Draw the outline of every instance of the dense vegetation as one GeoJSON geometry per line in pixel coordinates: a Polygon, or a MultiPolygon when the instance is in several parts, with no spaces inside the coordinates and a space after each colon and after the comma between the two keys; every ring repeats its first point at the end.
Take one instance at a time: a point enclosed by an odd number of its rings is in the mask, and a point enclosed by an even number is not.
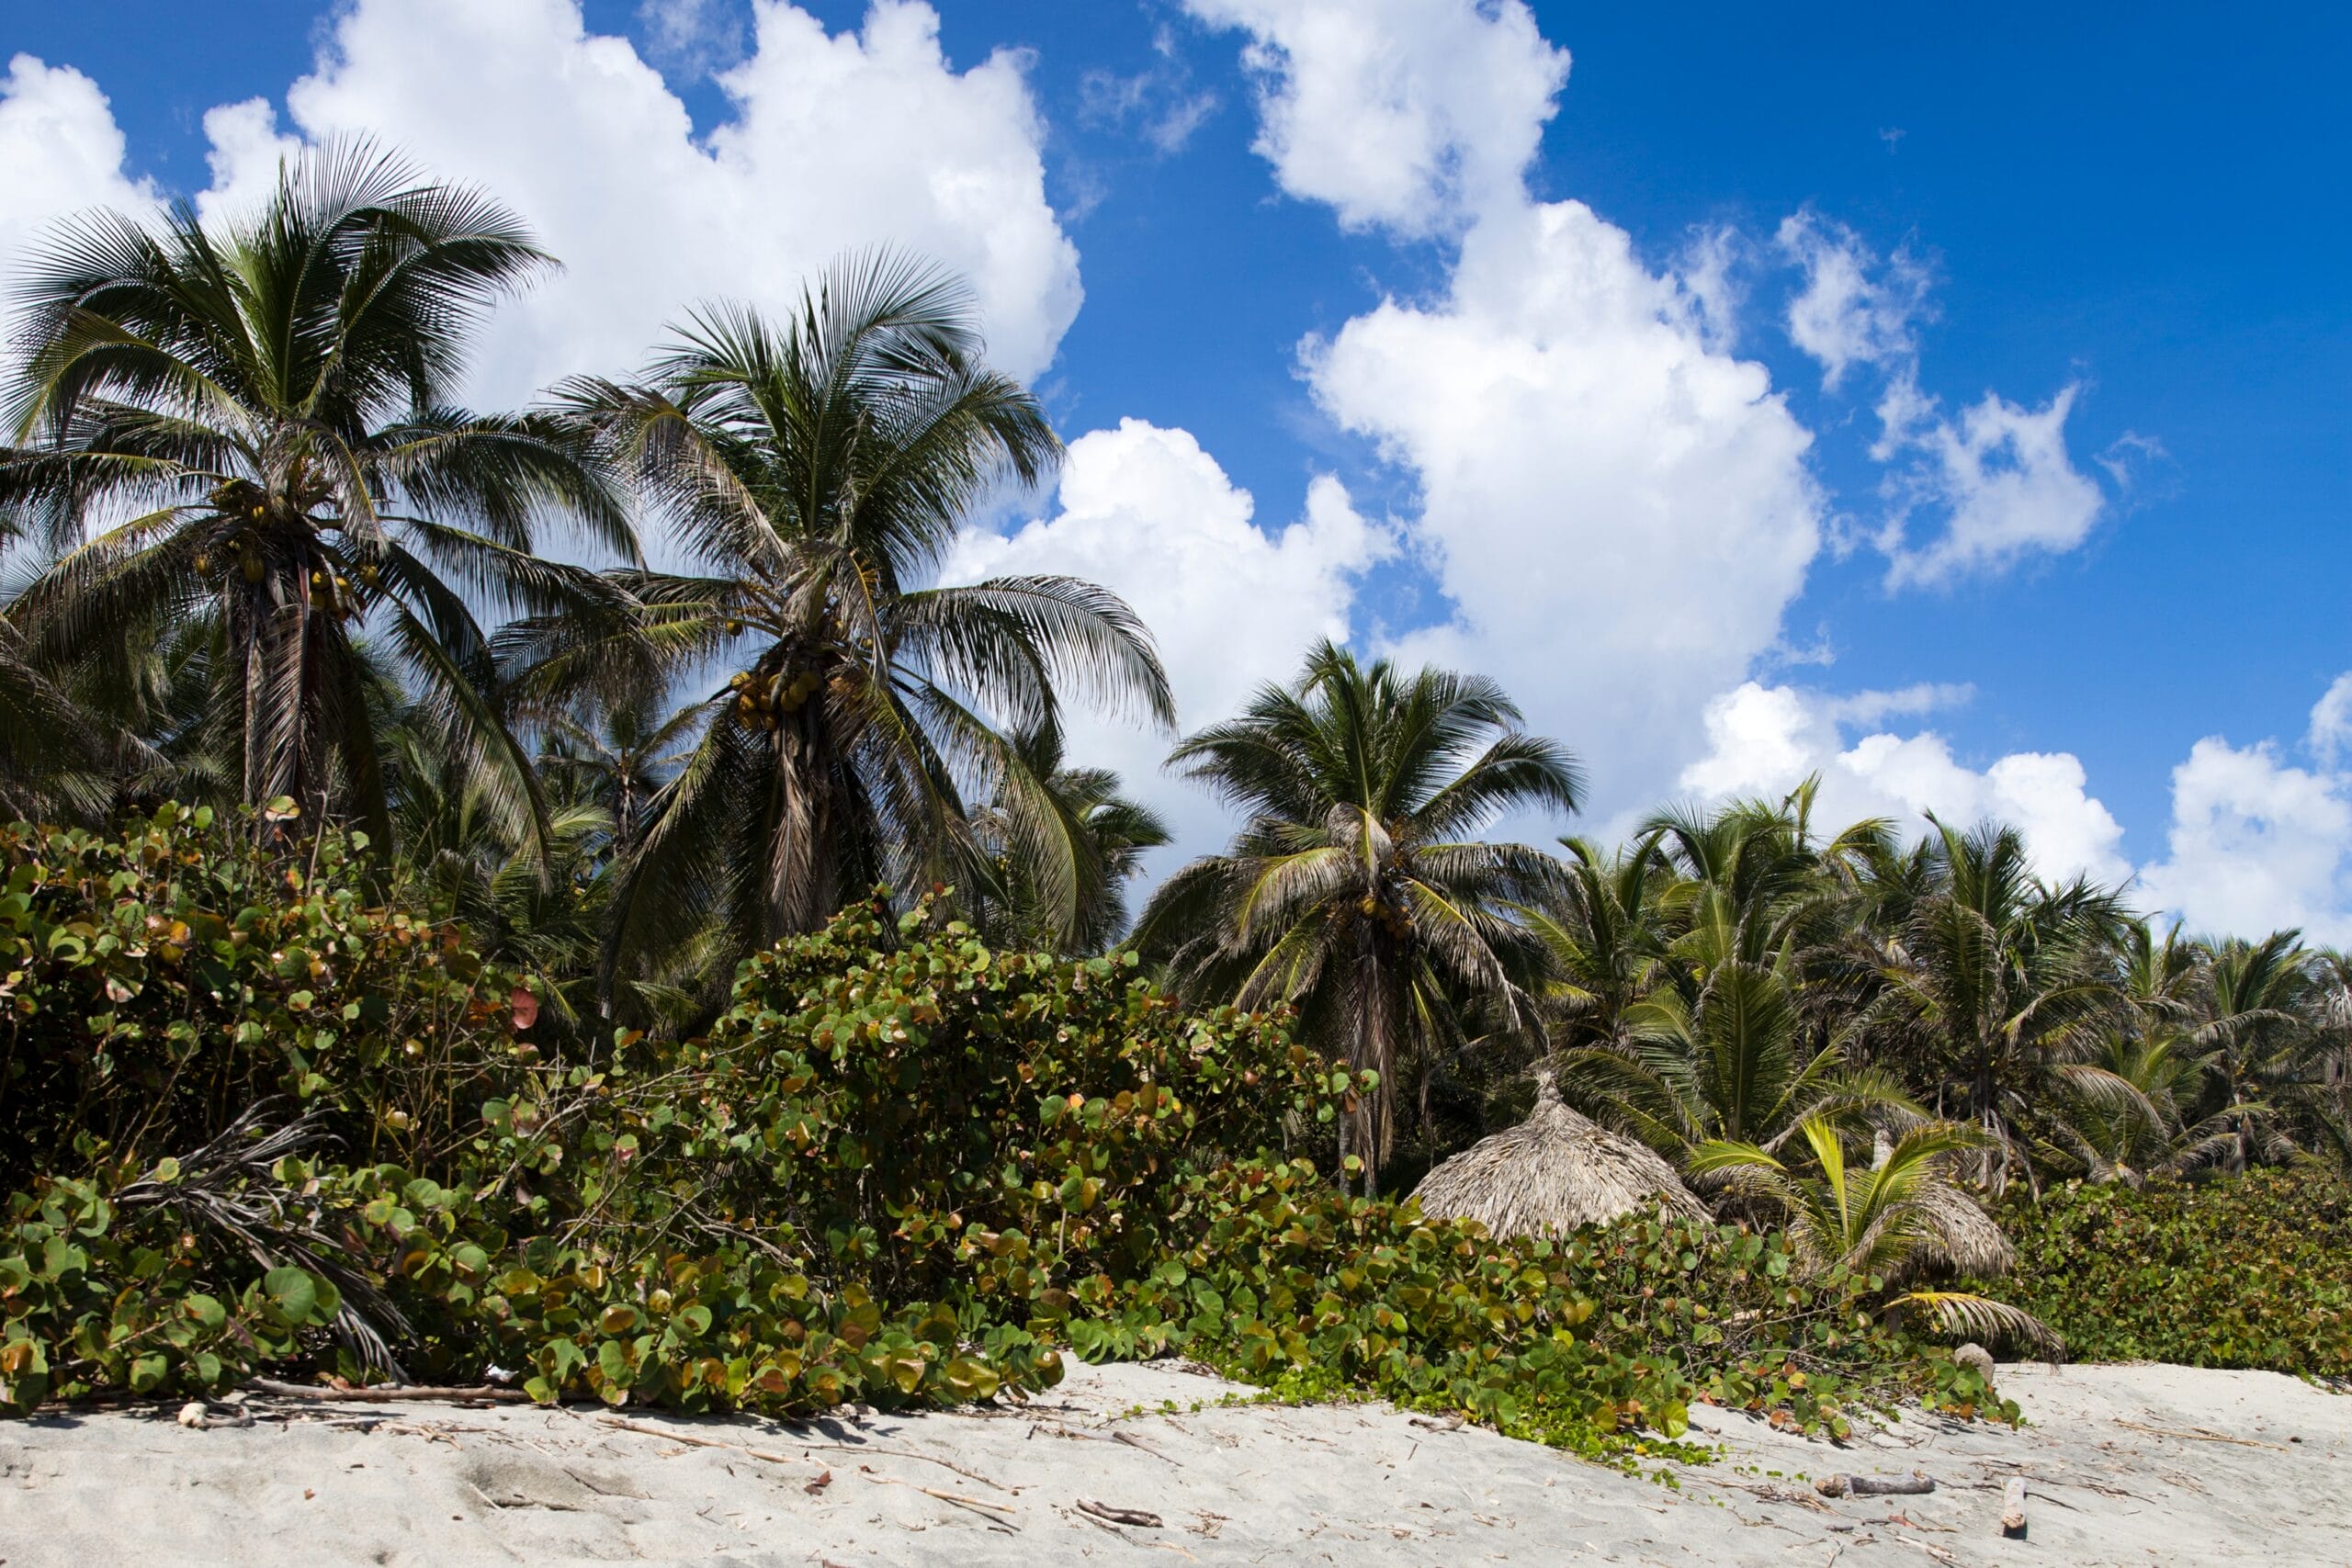
{"type": "Polygon", "coordinates": [[[2232,1181],[2153,1181],[2139,1191],[2109,1184],[2075,1183],[1996,1211],[2018,1247],[2018,1269],[2002,1292],[2064,1334],[2073,1353],[2086,1359],[2148,1359],[2202,1366],[2277,1370],[2345,1382],[2352,1377],[2352,1192],[2338,1179],[2311,1179],[2288,1171],[2259,1171],[2232,1181]]]}
{"type": "MultiPolygon", "coordinates": [[[[216,1388],[267,1362],[350,1375],[478,1376],[514,1368],[540,1394],[745,1405],[966,1398],[1052,1380],[1061,1350],[1124,1356],[1181,1348],[1266,1382],[1454,1405],[1513,1428],[1589,1442],[1624,1426],[1673,1431],[1692,1396],[1834,1424],[1838,1408],[1907,1393],[1973,1407],[1984,1394],[1919,1336],[1959,1324],[2030,1328],[1982,1302],[1916,1292],[1970,1191],[2001,1203],[2030,1272],[2014,1294],[2086,1348],[2193,1347],[2085,1319],[2051,1280],[2109,1289],[2092,1237],[2197,1233],[2198,1203],[2290,1217],[2330,1195],[2352,1155],[2352,962],[2284,932],[2195,940],[2137,918],[2120,890],[2035,875],[2019,835],[1996,824],[1822,830],[1813,795],[1670,811],[1617,848],[1487,836],[1504,814],[1574,811],[1579,763],[1489,681],[1316,647],[1295,679],[1180,741],[1171,760],[1241,818],[1227,850],[1160,886],[1128,930],[1140,856],[1167,839],[1116,777],[1066,755],[1065,699],[1172,727],[1167,682],[1146,629],[1114,595],[1056,576],[935,581],[968,517],[1003,486],[1050,473],[1059,444],[1035,397],[989,369],[963,291],[888,255],[853,258],[777,321],[724,304],[698,310],[639,378],[573,379],[515,413],[458,406],[472,329],[549,263],[514,213],[349,145],[291,163],[265,208],[232,226],[105,215],[67,229],[18,300],[0,491],[0,1407],[85,1389],[216,1388]],[[1380,1199],[1526,1109],[1532,1072],[1550,1069],[1568,1100],[1659,1150],[1722,1226],[1499,1243],[1380,1199]]],[[[2344,1290],[2293,1221],[2181,1245],[2204,1357],[2331,1371],[2343,1352],[2314,1326],[2344,1290]],[[2307,1282],[2257,1301],[2267,1262],[2307,1282]]]]}
{"type": "Polygon", "coordinates": [[[519,976],[469,952],[458,930],[368,907],[354,845],[332,830],[261,844],[206,813],[171,808],[119,839],[63,830],[0,835],[14,1014],[6,1115],[26,1170],[0,1235],[0,1412],[107,1388],[201,1393],[272,1366],[466,1382],[514,1368],[533,1395],[803,1413],[854,1398],[884,1404],[977,1398],[1054,1382],[1063,1349],[1098,1358],[1184,1350],[1278,1388],[1374,1392],[1591,1450],[1643,1427],[1674,1437],[1701,1395],[1834,1429],[1854,1407],[1910,1396],[1978,1409],[1982,1382],[1874,1309],[1874,1280],[1799,1269],[1778,1236],[1644,1219],[1565,1242],[1491,1243],[1476,1231],[1340,1192],[1307,1153],[1367,1082],[1311,1055],[1264,1014],[1190,1011],[1136,976],[1133,955],[1072,960],[991,949],[927,900],[899,913],[875,900],[746,963],[729,1008],[707,1034],[671,1043],[629,1030],[597,1049],[544,1051],[532,1038],[548,1018],[519,976]]]}

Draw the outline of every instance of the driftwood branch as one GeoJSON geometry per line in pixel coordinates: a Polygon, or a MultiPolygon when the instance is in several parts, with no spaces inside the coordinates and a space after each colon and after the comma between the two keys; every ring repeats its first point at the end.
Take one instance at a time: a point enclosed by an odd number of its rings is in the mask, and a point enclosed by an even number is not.
{"type": "Polygon", "coordinates": [[[2003,1538],[2025,1540],[2027,1534],[2026,1503],[2027,1486],[2023,1478],[2012,1478],[2007,1484],[2004,1496],[2004,1509],[2000,1522],[2003,1538]]]}
{"type": "Polygon", "coordinates": [[[2116,1425],[2133,1430],[2178,1439],[2217,1442],[2286,1453],[2293,1451],[2285,1446],[2214,1432],[2199,1428],[2179,1429],[2156,1427],[2118,1418],[2116,1425]]]}
{"type": "Polygon", "coordinates": [[[1891,1477],[1847,1474],[1828,1476],[1815,1483],[1815,1490],[1826,1497],[1925,1495],[1935,1491],[1935,1482],[1928,1476],[1891,1477]]]}
{"type": "Polygon", "coordinates": [[[277,1396],[326,1402],[369,1403],[412,1401],[484,1403],[527,1403],[529,1395],[519,1390],[486,1385],[463,1387],[420,1385],[393,1385],[345,1388],[289,1383],[264,1378],[253,1378],[243,1386],[277,1396]]]}

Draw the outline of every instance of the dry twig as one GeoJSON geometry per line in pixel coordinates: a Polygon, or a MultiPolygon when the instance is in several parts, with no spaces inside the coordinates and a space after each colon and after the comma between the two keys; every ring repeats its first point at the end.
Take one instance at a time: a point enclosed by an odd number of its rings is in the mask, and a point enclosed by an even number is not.
{"type": "Polygon", "coordinates": [[[2126,1428],[2159,1436],[2181,1439],[2218,1442],[2287,1453],[2294,1451],[2286,1446],[2213,1432],[2199,1428],[2179,1429],[2161,1427],[2118,1418],[2116,1424],[2126,1428]]]}

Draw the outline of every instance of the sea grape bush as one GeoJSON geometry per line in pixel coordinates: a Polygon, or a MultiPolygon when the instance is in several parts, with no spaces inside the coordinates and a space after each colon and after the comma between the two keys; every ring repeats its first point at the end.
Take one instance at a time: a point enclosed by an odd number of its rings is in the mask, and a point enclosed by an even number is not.
{"type": "Polygon", "coordinates": [[[2074,1356],[2093,1360],[2154,1359],[2199,1366],[2269,1370],[2338,1379],[2352,1378],[2352,1188],[2322,1174],[2289,1168],[2194,1182],[2153,1180],[2141,1190],[2078,1182],[2010,1199],[1996,1215],[2018,1246],[2017,1269],[2001,1285],[2007,1298],[2063,1333],[2074,1356]]]}
{"type": "Polygon", "coordinates": [[[1708,1398],[1835,1433],[1856,1409],[1915,1395],[1959,1413],[2013,1415],[1944,1353],[1882,1318],[1876,1280],[1799,1274],[1779,1236],[1643,1218],[1556,1242],[1495,1243],[1473,1227],[1346,1194],[1316,1168],[1340,1114],[1372,1084],[1299,1048],[1277,1017],[1179,1008],[1117,957],[1071,962],[993,951],[933,908],[866,904],[744,964],[731,1008],[704,1037],[669,1043],[625,1032],[594,1049],[532,1043],[525,998],[453,930],[371,905],[347,841],[330,831],[287,843],[174,808],[114,840],[16,829],[0,845],[11,879],[7,1122],[28,1137],[0,1240],[0,1413],[107,1389],[211,1393],[269,1367],[284,1374],[471,1381],[505,1370],[536,1397],[804,1416],[849,1400],[890,1406],[955,1403],[1050,1387],[1067,1352],[1097,1359],[1183,1351],[1276,1390],[1377,1394],[1593,1451],[1681,1431],[1690,1403],[1708,1398]],[[316,1133],[266,1165],[237,1164],[231,1126],[254,1104],[309,1110],[316,1133]],[[132,1089],[163,1111],[107,1114],[107,1096],[132,1089]]]}
{"type": "Polygon", "coordinates": [[[120,834],[0,825],[0,1190],[23,1187],[35,1172],[71,1169],[77,1142],[92,1143],[110,1157],[151,1160],[193,1148],[257,1100],[278,1094],[328,1108],[346,1153],[413,1163],[439,1156],[453,1127],[452,1106],[477,1104],[501,1072],[537,1049],[511,1038],[516,980],[484,964],[455,927],[373,904],[358,875],[364,834],[303,833],[288,801],[253,822],[216,821],[210,808],[166,806],[120,834]]]}

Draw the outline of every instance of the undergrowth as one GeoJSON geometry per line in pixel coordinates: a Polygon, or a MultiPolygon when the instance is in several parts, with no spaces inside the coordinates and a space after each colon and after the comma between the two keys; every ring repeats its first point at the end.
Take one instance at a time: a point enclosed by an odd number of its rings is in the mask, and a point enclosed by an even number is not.
{"type": "Polygon", "coordinates": [[[2192,1182],[2153,1180],[2143,1189],[2072,1182],[2034,1197],[2018,1191],[1996,1214],[2018,1247],[2017,1268],[2000,1285],[2005,1295],[2061,1332],[2076,1359],[2158,1360],[2195,1366],[2267,1370],[2343,1381],[2352,1377],[2352,1188],[2318,1173],[2284,1168],[2192,1182]]]}
{"type": "Polygon", "coordinates": [[[256,1373],[464,1382],[514,1368],[533,1397],[802,1416],[852,1400],[893,1408],[1023,1396],[1057,1382],[1066,1354],[1107,1360],[1183,1353],[1285,1398],[1378,1397],[1595,1455],[1682,1454],[1689,1405],[1707,1399],[1826,1435],[1901,1400],[2014,1420],[1974,1374],[1886,1311],[1881,1280],[1799,1269],[1780,1235],[1642,1217],[1559,1241],[1494,1242],[1476,1228],[1344,1193],[1317,1164],[1340,1111],[1371,1085],[1299,1047],[1275,1016],[1183,1010],[1115,957],[1070,962],[988,949],[962,926],[869,903],[743,965],[731,1010],[698,1039],[546,1040],[528,981],[481,961],[458,929],[373,905],[345,839],[169,808],[124,836],[0,829],[7,1207],[0,1244],[0,1414],[103,1392],[212,1393],[256,1373]]]}

